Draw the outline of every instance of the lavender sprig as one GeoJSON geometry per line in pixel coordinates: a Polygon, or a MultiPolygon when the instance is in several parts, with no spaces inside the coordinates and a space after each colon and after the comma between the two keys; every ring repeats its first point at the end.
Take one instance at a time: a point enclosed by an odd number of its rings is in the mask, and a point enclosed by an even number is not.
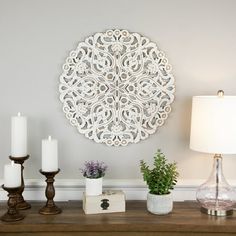
{"type": "Polygon", "coordinates": [[[106,166],[104,162],[94,161],[88,161],[90,162],[85,162],[83,170],[82,167],[80,170],[84,177],[88,178],[97,179],[95,178],[100,178],[104,176],[107,169],[107,164],[106,166]]]}

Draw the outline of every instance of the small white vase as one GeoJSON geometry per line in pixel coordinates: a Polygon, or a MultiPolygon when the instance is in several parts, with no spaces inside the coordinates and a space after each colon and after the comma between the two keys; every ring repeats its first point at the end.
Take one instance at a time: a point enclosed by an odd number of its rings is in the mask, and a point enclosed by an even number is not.
{"type": "Polygon", "coordinates": [[[85,182],[86,192],[85,190],[86,194],[86,195],[90,196],[94,196],[101,195],[102,193],[102,182],[103,178],[101,178],[103,177],[94,179],[88,178],[86,178],[86,184],[85,182]]]}
{"type": "Polygon", "coordinates": [[[157,195],[148,193],[147,198],[147,207],[148,211],[154,214],[161,215],[167,214],[171,212],[173,208],[173,203],[172,194],[161,195],[157,195]]]}

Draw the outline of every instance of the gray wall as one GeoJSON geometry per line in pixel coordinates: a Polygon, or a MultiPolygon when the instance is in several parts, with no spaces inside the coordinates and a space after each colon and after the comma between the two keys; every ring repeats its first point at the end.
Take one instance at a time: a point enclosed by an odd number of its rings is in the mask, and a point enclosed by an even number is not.
{"type": "MultiPolygon", "coordinates": [[[[0,180],[2,176],[3,165],[8,162],[8,156],[10,152],[10,117],[19,111],[28,116],[29,136],[29,149],[30,159],[26,165],[25,178],[42,178],[38,172],[41,165],[41,139],[51,135],[59,140],[60,166],[62,170],[58,178],[69,179],[81,178],[79,169],[85,160],[96,159],[105,161],[110,168],[106,178],[118,178],[137,179],[141,178],[138,165],[141,158],[150,161],[157,148],[162,148],[169,159],[177,161],[182,179],[193,179],[206,178],[209,173],[212,161],[211,156],[189,150],[189,138],[191,103],[192,95],[215,94],[218,89],[224,89],[226,94],[236,95],[236,26],[236,1],[232,0],[139,0],[83,0],[37,0],[0,0],[0,79],[1,83],[0,102],[0,180]],[[173,105],[173,110],[164,126],[159,129],[154,135],[142,142],[119,148],[102,145],[87,139],[73,128],[64,116],[59,98],[58,86],[61,67],[70,50],[74,49],[78,43],[93,33],[103,31],[112,28],[120,28],[145,35],[158,44],[161,49],[165,51],[173,68],[173,72],[176,79],[176,99],[173,105]]],[[[236,179],[236,158],[230,157],[225,159],[224,165],[226,176],[231,179],[236,179]]]]}

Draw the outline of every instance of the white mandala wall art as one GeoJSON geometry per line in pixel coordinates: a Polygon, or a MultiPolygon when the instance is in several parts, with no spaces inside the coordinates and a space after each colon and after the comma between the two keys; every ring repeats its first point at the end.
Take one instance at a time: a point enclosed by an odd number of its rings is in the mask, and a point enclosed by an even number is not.
{"type": "Polygon", "coordinates": [[[85,39],[85,42],[80,42],[75,50],[71,51],[63,67],[63,72],[60,77],[60,83],[59,87],[60,95],[60,99],[63,105],[63,110],[71,125],[76,127],[79,132],[98,143],[104,143],[110,146],[125,146],[130,143],[136,143],[147,138],[157,130],[159,126],[163,125],[171,110],[171,104],[174,99],[175,83],[174,78],[171,72],[171,67],[164,53],[160,51],[155,43],[137,33],[131,33],[126,30],[116,30],[118,29],[95,34],[85,39]]]}

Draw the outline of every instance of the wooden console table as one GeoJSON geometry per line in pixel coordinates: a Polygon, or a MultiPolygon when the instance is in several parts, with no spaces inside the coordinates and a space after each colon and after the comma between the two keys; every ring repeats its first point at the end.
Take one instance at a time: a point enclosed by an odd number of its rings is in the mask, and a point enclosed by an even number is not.
{"type": "MultiPolygon", "coordinates": [[[[236,235],[236,215],[225,217],[213,217],[200,213],[197,204],[193,202],[184,202],[174,203],[174,210],[170,215],[160,216],[152,215],[146,211],[146,201],[127,201],[127,211],[124,213],[117,213],[93,215],[85,215],[81,208],[83,203],[75,201],[70,201],[56,204],[64,210],[62,214],[51,216],[45,216],[38,214],[38,210],[44,204],[39,202],[32,202],[32,209],[24,211],[26,218],[21,221],[13,223],[5,223],[0,221],[0,235],[4,235],[8,236],[17,235],[27,236],[31,235],[38,236],[47,235],[51,236],[74,235],[79,235],[96,236],[101,235],[106,236],[110,235],[114,236],[123,235],[162,235],[164,236],[171,235],[180,236],[178,235],[194,236],[199,235],[206,236],[215,235],[217,236],[236,235]]],[[[2,215],[6,209],[6,204],[1,203],[0,214],[2,215]]]]}

